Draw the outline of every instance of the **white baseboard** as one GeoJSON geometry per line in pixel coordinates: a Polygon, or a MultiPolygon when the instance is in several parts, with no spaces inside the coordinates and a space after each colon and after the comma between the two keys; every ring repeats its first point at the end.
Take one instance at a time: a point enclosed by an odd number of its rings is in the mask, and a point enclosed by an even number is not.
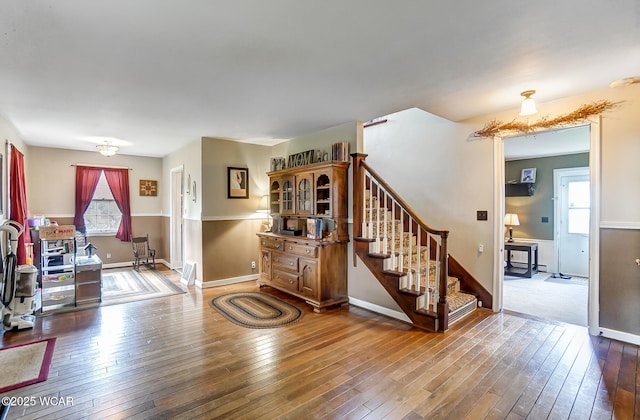
{"type": "MultiPolygon", "coordinates": [[[[102,268],[104,269],[117,268],[129,268],[133,267],[133,261],[129,261],[113,263],[104,263],[104,260],[103,263],[102,268]]],[[[162,264],[171,269],[171,268],[168,262],[163,259],[158,259],[157,261],[156,259],[156,264],[162,264]]]]}
{"type": "Polygon", "coordinates": [[[595,331],[589,331],[594,335],[601,335],[607,338],[613,339],[624,342],[629,343],[636,345],[640,345],[640,336],[632,334],[610,329],[604,328],[599,328],[595,331]]]}
{"type": "Polygon", "coordinates": [[[377,313],[402,321],[412,323],[412,322],[405,313],[387,308],[351,297],[349,297],[349,304],[363,308],[371,311],[377,313]]]}
{"type": "Polygon", "coordinates": [[[236,277],[203,282],[196,279],[195,286],[199,288],[208,288],[227,285],[249,281],[258,279],[258,275],[256,274],[249,275],[236,277]]]}

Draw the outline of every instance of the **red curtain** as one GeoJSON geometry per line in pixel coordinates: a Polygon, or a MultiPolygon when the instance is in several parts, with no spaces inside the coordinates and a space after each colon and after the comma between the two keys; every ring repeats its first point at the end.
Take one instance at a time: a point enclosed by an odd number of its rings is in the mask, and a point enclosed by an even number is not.
{"type": "Polygon", "coordinates": [[[84,218],[84,214],[90,204],[96,189],[103,168],[98,167],[80,166],[76,166],[76,181],[75,204],[74,224],[79,232],[86,233],[84,218]]]}
{"type": "Polygon", "coordinates": [[[130,241],[132,229],[131,222],[130,197],[128,173],[128,169],[104,168],[105,176],[115,200],[122,214],[121,222],[115,237],[126,242],[130,241]]]}
{"type": "Polygon", "coordinates": [[[17,257],[17,264],[21,265],[26,263],[26,252],[25,243],[31,243],[31,237],[28,222],[25,175],[24,170],[24,156],[12,143],[10,151],[11,155],[10,168],[10,194],[9,198],[10,202],[10,219],[15,221],[25,227],[24,233],[17,238],[17,249],[13,250],[17,257]]]}

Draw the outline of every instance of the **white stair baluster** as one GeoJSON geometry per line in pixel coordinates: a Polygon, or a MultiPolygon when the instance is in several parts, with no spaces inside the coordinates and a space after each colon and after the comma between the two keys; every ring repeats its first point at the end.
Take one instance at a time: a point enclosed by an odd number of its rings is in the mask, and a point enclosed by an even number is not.
{"type": "Polygon", "coordinates": [[[413,234],[412,232],[413,218],[409,216],[408,219],[409,226],[408,227],[409,238],[407,258],[408,262],[408,268],[407,272],[409,277],[409,285],[413,284],[412,264],[413,248],[413,234]]]}
{"type": "Polygon", "coordinates": [[[384,199],[384,204],[382,207],[381,211],[384,211],[383,224],[383,231],[382,252],[385,254],[389,253],[388,252],[388,234],[387,205],[386,207],[387,201],[387,194],[386,189],[383,193],[384,199]]]}
{"type": "Polygon", "coordinates": [[[395,229],[396,227],[395,213],[396,203],[392,198],[391,202],[392,208],[391,213],[392,211],[391,218],[392,222],[391,247],[391,252],[393,264],[393,270],[397,272],[397,257],[395,253],[396,231],[395,229]]]}
{"type": "Polygon", "coordinates": [[[420,292],[421,272],[420,273],[421,263],[421,237],[420,239],[421,234],[421,230],[420,225],[418,225],[416,234],[417,238],[417,256],[416,273],[416,277],[415,282],[416,292],[420,292]]]}

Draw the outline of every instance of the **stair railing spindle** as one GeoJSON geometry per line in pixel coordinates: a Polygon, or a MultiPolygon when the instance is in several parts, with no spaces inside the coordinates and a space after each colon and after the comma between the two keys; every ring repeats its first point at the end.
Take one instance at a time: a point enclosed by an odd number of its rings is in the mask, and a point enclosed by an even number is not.
{"type": "Polygon", "coordinates": [[[408,230],[409,236],[408,234],[409,239],[407,259],[408,261],[408,271],[407,271],[409,278],[409,285],[413,285],[414,277],[412,271],[413,249],[413,231],[412,227],[413,223],[413,218],[408,214],[408,230]]]}
{"type": "Polygon", "coordinates": [[[416,276],[415,282],[416,292],[420,292],[421,288],[421,228],[418,224],[416,233],[417,241],[416,247],[417,251],[416,276]]]}
{"type": "Polygon", "coordinates": [[[387,205],[387,194],[386,190],[382,189],[383,197],[383,205],[380,211],[384,211],[383,222],[383,232],[382,251],[384,254],[388,254],[388,228],[387,205]]]}
{"type": "Polygon", "coordinates": [[[397,257],[395,251],[396,247],[395,242],[396,244],[396,229],[395,216],[396,202],[392,197],[391,204],[392,207],[391,212],[391,218],[392,222],[391,233],[391,252],[393,264],[393,270],[397,272],[397,257]]]}
{"type": "Polygon", "coordinates": [[[373,179],[369,173],[367,172],[369,176],[369,215],[368,234],[367,238],[372,239],[373,237],[373,222],[372,218],[373,206],[373,179]]]}
{"type": "Polygon", "coordinates": [[[399,228],[400,234],[399,250],[398,261],[398,271],[404,271],[404,209],[400,206],[400,224],[399,228]]]}
{"type": "MultiPolygon", "coordinates": [[[[439,301],[440,283],[440,271],[442,268],[440,262],[439,264],[440,258],[440,246],[436,246],[436,261],[439,261],[436,264],[434,283],[433,304],[435,304],[439,301]]],[[[438,239],[436,239],[436,243],[439,245],[438,239]]]]}
{"type": "Polygon", "coordinates": [[[381,252],[381,243],[380,239],[381,233],[380,229],[381,227],[380,221],[381,199],[381,194],[380,185],[376,183],[377,196],[376,211],[376,240],[375,244],[376,252],[379,253],[381,252]]]}

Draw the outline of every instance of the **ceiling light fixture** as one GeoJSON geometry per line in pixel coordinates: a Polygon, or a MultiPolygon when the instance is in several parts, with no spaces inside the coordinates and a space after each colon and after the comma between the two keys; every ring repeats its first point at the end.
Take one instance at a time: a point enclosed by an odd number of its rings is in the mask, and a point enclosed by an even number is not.
{"type": "Polygon", "coordinates": [[[538,111],[536,107],[535,101],[530,97],[537,92],[534,90],[528,90],[521,93],[521,94],[525,99],[522,101],[520,115],[525,116],[536,114],[538,111]]]}
{"type": "Polygon", "coordinates": [[[96,145],[96,148],[100,154],[107,157],[114,156],[117,152],[120,149],[116,146],[109,143],[111,142],[106,142],[103,144],[96,145]]]}
{"type": "Polygon", "coordinates": [[[612,88],[624,87],[632,85],[638,83],[640,83],[640,76],[636,76],[634,77],[629,77],[621,79],[615,80],[614,81],[610,83],[609,87],[612,88]]]}

